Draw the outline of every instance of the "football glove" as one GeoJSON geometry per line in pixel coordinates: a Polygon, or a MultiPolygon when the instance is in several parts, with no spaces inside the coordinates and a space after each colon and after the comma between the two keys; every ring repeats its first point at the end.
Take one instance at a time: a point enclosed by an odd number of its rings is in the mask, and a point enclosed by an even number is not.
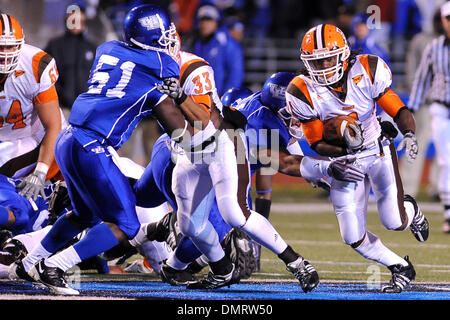
{"type": "Polygon", "coordinates": [[[357,121],[356,123],[357,125],[352,124],[348,124],[350,125],[344,129],[343,137],[347,147],[347,152],[350,154],[356,153],[358,151],[362,148],[364,142],[363,133],[361,122],[357,121]],[[349,129],[352,129],[354,131],[354,135],[351,134],[349,129]]]}
{"type": "Polygon", "coordinates": [[[32,173],[26,177],[24,179],[17,187],[20,190],[19,194],[27,198],[32,198],[35,202],[39,194],[44,199],[46,199],[44,188],[45,181],[46,177],[46,173],[37,170],[32,173]]]}
{"type": "Polygon", "coordinates": [[[166,94],[172,98],[179,105],[183,103],[187,97],[180,85],[178,79],[174,77],[163,78],[163,84],[158,84],[156,88],[162,93],[166,94]]]}
{"type": "Polygon", "coordinates": [[[338,180],[350,182],[356,182],[361,181],[365,178],[365,173],[361,169],[354,165],[354,162],[357,158],[353,156],[347,156],[342,158],[331,161],[328,167],[327,171],[330,176],[338,180]]]}
{"type": "Polygon", "coordinates": [[[416,159],[418,152],[418,145],[416,137],[414,133],[410,131],[404,134],[403,139],[400,143],[397,149],[397,151],[399,151],[403,149],[405,149],[405,156],[407,161],[411,163],[416,159]]]}

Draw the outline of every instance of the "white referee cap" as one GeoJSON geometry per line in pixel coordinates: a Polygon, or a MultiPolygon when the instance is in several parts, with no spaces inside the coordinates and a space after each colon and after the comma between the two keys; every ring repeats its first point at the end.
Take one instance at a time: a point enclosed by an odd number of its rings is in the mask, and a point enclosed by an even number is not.
{"type": "Polygon", "coordinates": [[[442,5],[441,8],[441,17],[445,17],[450,16],[450,1],[448,1],[442,5]]]}

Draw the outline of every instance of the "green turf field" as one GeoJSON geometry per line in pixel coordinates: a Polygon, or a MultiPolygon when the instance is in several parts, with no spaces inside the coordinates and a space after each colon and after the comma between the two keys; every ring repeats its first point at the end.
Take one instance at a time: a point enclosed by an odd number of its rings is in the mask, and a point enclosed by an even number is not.
{"type": "MultiPolygon", "coordinates": [[[[310,207],[313,212],[307,212],[307,208],[296,213],[292,210],[285,212],[272,210],[270,220],[284,238],[291,246],[314,264],[322,279],[327,280],[354,280],[365,281],[378,278],[382,283],[390,280],[390,271],[383,266],[365,259],[348,246],[343,243],[340,236],[336,218],[331,210],[317,211],[317,205],[330,203],[325,193],[319,189],[314,189],[305,184],[294,187],[275,187],[273,193],[274,203],[290,203],[307,204],[306,208],[310,207]]],[[[368,229],[379,237],[385,245],[401,256],[409,255],[417,273],[416,281],[425,282],[450,282],[450,235],[441,233],[442,217],[442,212],[437,210],[433,211],[427,211],[423,210],[430,224],[430,237],[425,243],[419,243],[409,230],[403,231],[388,231],[382,225],[375,211],[369,211],[367,221],[368,229]]],[[[286,277],[288,280],[292,276],[285,270],[281,261],[265,247],[262,251],[262,264],[261,273],[254,274],[254,278],[286,277]]],[[[422,190],[417,198],[432,204],[422,190]]],[[[439,207],[439,203],[434,203],[434,207],[439,207]]]]}

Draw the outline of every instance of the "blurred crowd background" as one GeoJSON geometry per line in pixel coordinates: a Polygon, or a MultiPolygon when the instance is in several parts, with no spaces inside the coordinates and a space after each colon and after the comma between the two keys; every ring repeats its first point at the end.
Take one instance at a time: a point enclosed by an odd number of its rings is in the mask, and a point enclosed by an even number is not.
{"type": "Polygon", "coordinates": [[[199,19],[197,15],[198,8],[206,4],[213,4],[220,12],[218,19],[219,27],[227,28],[230,33],[242,46],[245,61],[243,73],[243,85],[257,90],[272,72],[285,71],[294,71],[300,68],[299,49],[302,37],[309,28],[320,23],[332,23],[340,27],[350,40],[353,48],[358,47],[379,55],[389,62],[394,75],[394,87],[401,93],[408,93],[409,87],[406,59],[409,43],[417,34],[434,34],[433,16],[444,0],[247,0],[77,0],[0,0],[0,10],[16,17],[24,28],[27,43],[46,49],[50,40],[64,33],[66,28],[65,18],[69,6],[75,4],[82,8],[86,16],[86,25],[82,32],[95,46],[107,40],[121,39],[121,25],[126,12],[135,5],[146,3],[155,3],[165,8],[171,15],[182,38],[183,49],[192,51],[195,39],[198,35],[199,19]],[[374,5],[379,8],[379,12],[375,12],[374,5]]]}
{"type": "MultiPolygon", "coordinates": [[[[439,10],[444,0],[225,0],[28,0],[0,0],[0,10],[16,17],[24,28],[25,42],[45,50],[55,57],[60,74],[57,88],[62,108],[68,116],[71,105],[77,95],[86,89],[86,83],[95,53],[95,48],[104,41],[121,40],[122,21],[129,9],[140,4],[151,3],[160,5],[169,12],[182,40],[182,49],[195,53],[210,62],[215,71],[216,84],[221,95],[231,87],[244,86],[254,91],[259,90],[266,79],[274,72],[286,71],[295,72],[301,69],[300,46],[304,33],[313,26],[322,23],[331,23],[337,25],[346,34],[352,49],[361,49],[361,53],[371,53],[382,57],[391,68],[393,75],[393,87],[407,105],[409,92],[423,51],[426,45],[441,32],[439,10]],[[79,27],[69,28],[72,5],[79,6],[83,18],[79,27]]],[[[144,165],[149,161],[152,143],[158,134],[158,125],[149,120],[124,147],[123,153],[144,165]]],[[[428,151],[427,158],[432,158],[432,151],[428,151]]]]}

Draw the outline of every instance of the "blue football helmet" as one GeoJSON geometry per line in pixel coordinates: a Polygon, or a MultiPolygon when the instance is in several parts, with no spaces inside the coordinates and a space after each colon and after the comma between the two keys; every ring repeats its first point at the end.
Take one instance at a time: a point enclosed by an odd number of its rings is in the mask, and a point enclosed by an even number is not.
{"type": "Polygon", "coordinates": [[[180,46],[179,39],[175,25],[171,22],[167,13],[160,7],[156,5],[141,5],[133,8],[127,13],[123,23],[123,35],[125,42],[132,46],[135,46],[147,50],[153,50],[167,53],[176,59],[180,46]]]}
{"type": "Polygon", "coordinates": [[[288,85],[295,76],[295,74],[290,72],[278,72],[269,77],[264,84],[261,90],[261,101],[265,106],[269,107],[276,112],[282,108],[286,106],[285,93],[286,89],[288,85]]]}
{"type": "Polygon", "coordinates": [[[243,99],[249,96],[254,93],[249,89],[244,87],[239,87],[234,88],[231,88],[226,91],[221,97],[221,101],[224,106],[230,106],[236,101],[239,99],[243,99]]]}

